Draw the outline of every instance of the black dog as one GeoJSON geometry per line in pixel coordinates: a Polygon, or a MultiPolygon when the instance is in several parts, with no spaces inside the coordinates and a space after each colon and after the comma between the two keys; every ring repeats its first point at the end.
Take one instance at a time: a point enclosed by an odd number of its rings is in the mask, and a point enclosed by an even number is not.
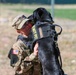
{"type": "Polygon", "coordinates": [[[32,32],[36,34],[33,35],[36,35],[37,33],[37,38],[35,38],[36,40],[39,44],[38,51],[39,49],[38,54],[38,56],[41,62],[43,71],[43,75],[64,75],[64,73],[62,69],[62,63],[60,60],[60,63],[58,58],[59,56],[61,61],[60,53],[59,49],[57,45],[57,41],[56,43],[58,35],[62,32],[62,28],[61,30],[58,34],[57,31],[56,33],[55,26],[59,26],[57,25],[53,25],[53,21],[50,13],[46,11],[47,10],[43,8],[39,8],[34,11],[34,16],[33,14],[35,22],[35,26],[36,32],[32,32]]]}
{"type": "Polygon", "coordinates": [[[58,73],[60,73],[59,70],[56,60],[56,59],[54,51],[53,43],[54,43],[50,37],[49,38],[45,38],[40,40],[38,40],[39,46],[39,50],[38,48],[39,52],[38,50],[39,56],[39,58],[42,64],[43,71],[43,75],[62,75],[58,73]]]}
{"type": "Polygon", "coordinates": [[[39,43],[38,51],[39,49],[38,54],[38,55],[42,65],[43,71],[43,75],[64,75],[64,73],[61,66],[62,64],[61,62],[60,64],[58,57],[60,57],[60,54],[57,44],[56,40],[57,42],[57,35],[58,35],[54,29],[56,28],[54,28],[55,26],[48,23],[46,24],[45,23],[41,24],[39,27],[39,25],[35,24],[38,26],[35,27],[37,31],[38,36],[39,34],[37,42],[39,43]],[[40,26],[41,27],[41,28],[43,31],[42,30],[43,36],[40,35],[39,30],[40,26]],[[48,25],[50,30],[47,29],[47,28],[48,25]],[[46,27],[46,30],[43,29],[45,29],[46,27]],[[38,31],[37,29],[38,27],[38,31]]]}

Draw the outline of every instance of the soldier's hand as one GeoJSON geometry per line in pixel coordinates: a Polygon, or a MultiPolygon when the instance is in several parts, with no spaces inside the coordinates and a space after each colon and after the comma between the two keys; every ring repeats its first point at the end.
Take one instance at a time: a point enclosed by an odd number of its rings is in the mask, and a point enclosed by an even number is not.
{"type": "Polygon", "coordinates": [[[34,55],[37,56],[38,54],[38,43],[36,43],[34,47],[34,55]]]}

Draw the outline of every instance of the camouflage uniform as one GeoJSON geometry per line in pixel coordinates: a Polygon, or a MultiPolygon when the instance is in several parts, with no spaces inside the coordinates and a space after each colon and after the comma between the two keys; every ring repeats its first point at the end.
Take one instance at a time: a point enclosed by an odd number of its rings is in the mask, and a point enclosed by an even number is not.
{"type": "MultiPolygon", "coordinates": [[[[41,68],[40,63],[38,59],[37,56],[35,56],[32,50],[30,50],[32,49],[28,47],[32,44],[28,44],[32,42],[28,40],[27,42],[27,39],[29,38],[27,38],[23,40],[20,38],[15,42],[17,43],[13,44],[13,46],[9,53],[9,56],[11,60],[11,66],[14,67],[15,71],[15,75],[41,75],[40,69],[41,71],[40,66],[41,68]]],[[[21,28],[21,25],[24,24],[24,23],[27,19],[28,20],[27,18],[25,21],[25,19],[24,15],[22,15],[24,18],[20,17],[17,17],[13,23],[13,27],[14,25],[16,29],[19,28],[17,29],[21,28]],[[20,24],[20,26],[17,25],[20,24]]]]}
{"type": "MultiPolygon", "coordinates": [[[[23,41],[19,39],[13,46],[14,49],[12,53],[13,53],[13,56],[15,56],[16,59],[13,58],[12,56],[12,59],[11,60],[13,60],[12,65],[14,67],[15,71],[17,74],[20,74],[21,73],[21,75],[32,75],[32,73],[33,73],[33,75],[40,75],[41,73],[40,73],[40,68],[41,66],[40,66],[40,63],[38,59],[37,56],[34,55],[34,53],[32,51],[30,51],[30,48],[28,48],[28,46],[26,44],[25,45],[23,41]],[[17,50],[17,51],[16,50],[17,50]],[[16,52],[16,53],[15,53],[16,52]],[[32,52],[32,53],[31,52],[32,52]],[[34,72],[33,72],[34,71],[34,72]]],[[[27,43],[28,43],[28,42],[27,43]]]]}

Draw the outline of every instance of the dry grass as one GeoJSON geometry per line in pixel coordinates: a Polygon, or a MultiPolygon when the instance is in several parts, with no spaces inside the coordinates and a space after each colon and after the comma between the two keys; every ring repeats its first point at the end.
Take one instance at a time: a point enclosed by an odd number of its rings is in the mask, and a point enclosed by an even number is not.
{"type": "MultiPolygon", "coordinates": [[[[29,14],[21,12],[16,12],[8,9],[11,8],[17,8],[15,7],[19,8],[19,4],[17,7],[17,5],[15,6],[1,6],[0,9],[0,75],[11,75],[15,74],[12,72],[14,72],[12,68],[9,66],[9,62],[10,62],[8,58],[7,57],[8,52],[10,48],[11,48],[13,43],[15,42],[17,35],[17,34],[13,28],[11,26],[11,22],[14,17],[19,14],[24,14],[28,16],[29,14]],[[3,21],[4,19],[4,23],[3,21]]],[[[66,19],[56,18],[54,20],[56,24],[58,24],[62,26],[63,30],[62,34],[60,35],[58,39],[59,47],[60,49],[63,62],[63,68],[66,74],[67,73],[69,75],[75,75],[76,73],[76,49],[75,51],[76,47],[76,21],[66,19]]],[[[29,8],[29,5],[26,5],[24,6],[21,7],[28,8],[29,8]]],[[[33,5],[35,9],[37,7],[39,6],[36,6],[36,7],[33,5]]],[[[47,8],[49,8],[49,6],[44,6],[47,8]]],[[[32,7],[31,8],[32,10],[32,7]]]]}

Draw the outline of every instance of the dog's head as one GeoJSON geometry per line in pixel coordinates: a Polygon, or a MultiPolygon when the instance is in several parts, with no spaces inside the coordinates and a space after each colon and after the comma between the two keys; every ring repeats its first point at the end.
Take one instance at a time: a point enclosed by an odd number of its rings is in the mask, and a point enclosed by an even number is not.
{"type": "Polygon", "coordinates": [[[54,22],[50,13],[44,8],[40,7],[41,8],[37,8],[33,13],[33,15],[35,22],[38,21],[47,21],[53,23],[54,22]]]}

